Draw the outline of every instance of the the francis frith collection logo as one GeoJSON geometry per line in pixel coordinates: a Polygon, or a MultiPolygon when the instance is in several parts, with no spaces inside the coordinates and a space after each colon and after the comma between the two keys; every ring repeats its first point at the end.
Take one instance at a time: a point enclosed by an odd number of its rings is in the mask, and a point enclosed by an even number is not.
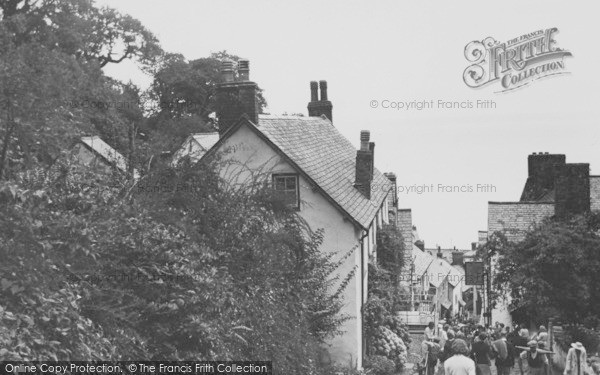
{"type": "Polygon", "coordinates": [[[572,56],[571,52],[557,47],[554,37],[559,32],[556,27],[543,30],[541,29],[515,38],[503,43],[496,41],[492,36],[479,41],[473,41],[466,45],[464,52],[466,59],[472,64],[465,69],[463,76],[464,81],[470,88],[479,88],[496,82],[502,87],[498,92],[504,92],[525,86],[541,78],[569,73],[565,70],[565,57],[572,56]]]}

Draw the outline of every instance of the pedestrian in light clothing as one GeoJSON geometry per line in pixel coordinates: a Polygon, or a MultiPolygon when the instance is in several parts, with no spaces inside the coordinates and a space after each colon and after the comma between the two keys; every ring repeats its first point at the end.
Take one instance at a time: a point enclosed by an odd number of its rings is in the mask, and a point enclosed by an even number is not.
{"type": "Polygon", "coordinates": [[[444,364],[444,369],[445,375],[476,375],[475,364],[473,360],[468,357],[469,353],[467,345],[465,341],[461,339],[455,339],[452,344],[452,348],[453,356],[447,359],[444,364]]]}
{"type": "Polygon", "coordinates": [[[564,375],[580,375],[593,374],[589,367],[587,363],[587,354],[585,348],[580,341],[572,344],[567,354],[564,375]]]}

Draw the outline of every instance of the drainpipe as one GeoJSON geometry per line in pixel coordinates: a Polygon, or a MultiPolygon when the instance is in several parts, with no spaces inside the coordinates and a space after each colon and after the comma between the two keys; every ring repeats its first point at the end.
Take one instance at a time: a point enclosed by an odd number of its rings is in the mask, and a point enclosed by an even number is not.
{"type": "Polygon", "coordinates": [[[366,339],[366,335],[364,333],[364,314],[362,314],[362,310],[365,290],[364,285],[364,266],[365,268],[364,259],[364,240],[368,235],[369,231],[364,231],[364,235],[359,239],[360,246],[361,268],[360,273],[361,279],[360,277],[361,297],[360,303],[361,305],[361,324],[363,328],[363,332],[361,332],[363,337],[363,350],[361,354],[371,355],[367,352],[368,344],[366,339]]]}

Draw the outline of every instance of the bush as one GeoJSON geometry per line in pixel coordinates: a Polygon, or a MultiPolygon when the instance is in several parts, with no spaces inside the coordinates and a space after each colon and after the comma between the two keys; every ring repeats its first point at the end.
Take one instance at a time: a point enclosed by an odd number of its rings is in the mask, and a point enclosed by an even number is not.
{"type": "Polygon", "coordinates": [[[576,342],[581,342],[586,349],[588,353],[596,353],[600,348],[600,333],[596,330],[588,328],[581,324],[573,325],[564,326],[564,335],[562,340],[557,343],[566,351],[571,347],[571,343],[576,342]]]}
{"type": "Polygon", "coordinates": [[[389,224],[384,224],[382,228],[377,233],[377,261],[379,266],[389,271],[392,281],[398,282],[401,270],[404,266],[404,240],[399,230],[395,225],[389,224]]]}
{"type": "Polygon", "coordinates": [[[363,309],[367,342],[367,354],[385,356],[394,362],[396,369],[400,370],[406,362],[407,352],[406,345],[411,342],[407,327],[397,315],[400,306],[398,297],[400,288],[388,270],[373,264],[369,264],[369,298],[363,309]]]}
{"type": "Polygon", "coordinates": [[[345,317],[340,314],[344,286],[351,275],[339,275],[340,288],[331,291],[339,262],[336,255],[320,251],[321,231],[310,232],[295,213],[279,203],[264,189],[243,193],[226,190],[216,183],[212,171],[201,169],[156,171],[157,175],[144,177],[147,189],[122,189],[103,185],[112,179],[99,179],[94,171],[72,171],[66,166],[62,173],[19,184],[0,183],[0,356],[2,360],[246,360],[260,358],[273,361],[276,374],[312,374],[317,370],[318,346],[337,333],[345,317]],[[156,191],[154,185],[169,184],[156,191]]]}
{"type": "Polygon", "coordinates": [[[391,360],[384,356],[379,355],[376,355],[365,358],[364,368],[371,371],[368,373],[375,375],[394,375],[396,368],[394,361],[391,360]]]}

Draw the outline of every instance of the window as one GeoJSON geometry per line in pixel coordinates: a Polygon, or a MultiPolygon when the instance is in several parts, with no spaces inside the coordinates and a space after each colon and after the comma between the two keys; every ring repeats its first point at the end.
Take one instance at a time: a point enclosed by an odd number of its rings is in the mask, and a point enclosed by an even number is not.
{"type": "Polygon", "coordinates": [[[283,195],[284,200],[291,206],[300,209],[299,190],[298,175],[294,174],[273,174],[273,184],[275,191],[283,195]]]}

